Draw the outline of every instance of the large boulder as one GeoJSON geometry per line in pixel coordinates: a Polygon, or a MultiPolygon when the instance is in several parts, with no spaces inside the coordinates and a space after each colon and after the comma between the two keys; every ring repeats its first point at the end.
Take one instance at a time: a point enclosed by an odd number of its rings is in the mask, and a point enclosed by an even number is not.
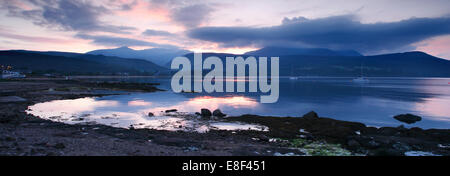
{"type": "Polygon", "coordinates": [[[179,110],[175,109],[169,109],[171,110],[166,110],[165,113],[177,112],[179,110]]]}
{"type": "Polygon", "coordinates": [[[223,113],[222,113],[220,109],[217,109],[213,111],[212,115],[216,117],[224,117],[227,115],[223,113]]]}
{"type": "Polygon", "coordinates": [[[360,148],[361,146],[359,142],[353,139],[352,139],[348,141],[347,144],[350,149],[354,149],[355,150],[360,148]]]}
{"type": "Polygon", "coordinates": [[[418,121],[420,121],[423,119],[419,116],[418,116],[410,114],[400,114],[402,115],[397,115],[392,118],[394,118],[399,121],[409,124],[412,124],[418,121]]]}
{"type": "Polygon", "coordinates": [[[201,109],[200,115],[203,117],[211,117],[212,115],[211,111],[208,109],[201,109]]]}
{"type": "Polygon", "coordinates": [[[303,114],[303,118],[309,120],[317,119],[319,117],[317,113],[313,111],[312,111],[308,113],[304,115],[303,114]]]}

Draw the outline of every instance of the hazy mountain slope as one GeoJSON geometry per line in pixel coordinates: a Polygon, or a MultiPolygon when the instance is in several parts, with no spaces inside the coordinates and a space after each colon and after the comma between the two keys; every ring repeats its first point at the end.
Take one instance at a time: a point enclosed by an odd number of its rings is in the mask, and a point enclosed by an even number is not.
{"type": "Polygon", "coordinates": [[[280,61],[280,70],[284,70],[284,75],[321,76],[360,76],[361,72],[361,66],[363,66],[363,70],[364,76],[377,76],[400,77],[404,76],[415,77],[450,77],[450,61],[434,57],[421,52],[409,52],[407,53],[403,53],[382,55],[361,57],[326,56],[282,56],[282,61],[280,61]]]}
{"type": "Polygon", "coordinates": [[[361,54],[353,50],[346,50],[336,51],[328,49],[322,48],[297,48],[277,47],[266,47],[258,50],[245,53],[245,55],[264,56],[273,56],[294,55],[302,55],[321,56],[362,56],[361,54]]]}
{"type": "MultiPolygon", "coordinates": [[[[371,56],[310,56],[300,55],[280,56],[280,75],[285,76],[289,76],[293,75],[300,76],[350,76],[355,77],[361,75],[361,65],[363,68],[364,76],[369,76],[404,77],[450,77],[450,61],[435,57],[422,52],[408,52],[406,53],[401,53],[371,56]]],[[[225,65],[225,57],[230,56],[237,56],[232,54],[216,53],[203,53],[203,59],[205,59],[209,56],[219,56],[225,65]]],[[[193,62],[193,54],[187,54],[186,56],[193,62]]]]}
{"type": "MultiPolygon", "coordinates": [[[[148,61],[136,59],[126,59],[115,57],[88,55],[73,53],[70,54],[71,57],[67,57],[54,55],[55,52],[49,52],[54,54],[53,55],[48,53],[42,54],[39,52],[25,51],[0,51],[0,64],[5,65],[12,65],[15,69],[27,70],[35,72],[53,72],[75,74],[109,74],[128,73],[134,75],[149,75],[158,74],[167,70],[148,61]]],[[[61,54],[62,52],[56,53],[61,54]]]]}
{"type": "Polygon", "coordinates": [[[177,49],[156,48],[141,50],[134,50],[130,48],[126,47],[120,47],[122,48],[110,49],[96,50],[89,52],[85,54],[100,55],[111,56],[115,56],[123,58],[129,58],[142,59],[150,61],[161,66],[164,66],[174,58],[178,56],[181,56],[191,52],[190,51],[177,49]]]}
{"type": "Polygon", "coordinates": [[[47,55],[58,56],[71,57],[75,57],[83,54],[79,53],[67,52],[51,51],[37,51],[21,50],[8,50],[11,51],[21,52],[30,53],[43,54],[47,55]]]}
{"type": "Polygon", "coordinates": [[[119,65],[122,67],[127,67],[132,69],[136,69],[141,71],[150,70],[166,71],[167,69],[158,65],[155,64],[149,61],[140,59],[133,59],[123,58],[111,56],[95,55],[76,53],[67,52],[47,51],[42,52],[38,51],[16,50],[16,51],[21,52],[32,53],[49,55],[54,56],[60,56],[69,57],[88,60],[97,62],[102,63],[108,65],[119,65]]]}
{"type": "Polygon", "coordinates": [[[142,72],[151,71],[163,71],[167,70],[167,69],[153,63],[149,61],[140,59],[129,59],[117,57],[108,56],[96,55],[83,54],[83,55],[76,56],[75,58],[83,59],[89,61],[98,62],[104,64],[106,65],[104,66],[119,66],[130,69],[135,70],[142,72]]]}

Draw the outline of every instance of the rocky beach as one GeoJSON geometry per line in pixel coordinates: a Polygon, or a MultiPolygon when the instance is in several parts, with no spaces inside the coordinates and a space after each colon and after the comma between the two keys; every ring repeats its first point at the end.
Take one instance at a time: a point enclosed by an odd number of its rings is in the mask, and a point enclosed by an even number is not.
{"type": "MultiPolygon", "coordinates": [[[[19,80],[0,80],[0,155],[27,156],[118,155],[134,156],[138,155],[163,156],[190,156],[194,155],[221,156],[235,155],[242,156],[366,156],[442,155],[446,156],[450,155],[450,129],[429,129],[397,127],[370,127],[360,123],[335,120],[331,118],[321,117],[319,112],[311,112],[304,115],[300,114],[296,117],[267,117],[252,115],[246,115],[226,117],[227,112],[199,109],[199,114],[175,114],[181,118],[190,118],[197,115],[199,121],[207,121],[216,120],[222,122],[235,122],[262,125],[269,130],[243,130],[239,131],[211,130],[205,133],[201,133],[181,131],[169,131],[148,129],[120,128],[97,124],[87,124],[83,123],[71,125],[39,118],[26,112],[31,105],[49,101],[126,94],[132,92],[146,92],[165,91],[158,89],[158,84],[141,83],[97,82],[74,79],[70,80],[60,79],[23,79],[19,80]]],[[[406,116],[400,116],[396,118],[405,119],[409,122],[406,116]]],[[[168,109],[167,113],[172,113],[177,110],[168,109]]]]}

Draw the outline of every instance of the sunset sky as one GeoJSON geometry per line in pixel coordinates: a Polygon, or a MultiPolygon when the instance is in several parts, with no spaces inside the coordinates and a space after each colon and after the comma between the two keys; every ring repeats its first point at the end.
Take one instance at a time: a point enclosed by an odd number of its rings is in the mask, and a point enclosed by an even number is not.
{"type": "Polygon", "coordinates": [[[353,49],[367,55],[417,50],[426,52],[439,57],[450,59],[450,0],[281,0],[277,1],[269,0],[185,0],[98,0],[94,1],[82,0],[0,0],[0,50],[17,49],[52,51],[87,52],[91,50],[127,46],[136,49],[159,47],[165,48],[184,49],[200,52],[228,52],[237,54],[267,46],[314,47],[337,49],[353,49]]]}

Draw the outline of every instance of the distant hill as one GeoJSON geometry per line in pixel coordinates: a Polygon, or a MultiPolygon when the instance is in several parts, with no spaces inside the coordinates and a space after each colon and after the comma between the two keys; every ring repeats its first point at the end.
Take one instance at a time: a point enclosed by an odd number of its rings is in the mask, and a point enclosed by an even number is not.
{"type": "Polygon", "coordinates": [[[353,50],[336,50],[338,51],[322,48],[297,48],[277,47],[266,47],[258,50],[245,53],[245,55],[264,56],[274,56],[295,55],[300,55],[319,56],[361,56],[363,55],[358,52],[353,50]]]}
{"type": "Polygon", "coordinates": [[[316,76],[360,76],[362,65],[364,76],[373,77],[450,77],[450,61],[432,56],[422,52],[407,52],[405,53],[387,54],[383,55],[354,57],[350,56],[282,56],[282,61],[280,61],[280,70],[284,70],[284,75],[316,76]]]}
{"type": "MultiPolygon", "coordinates": [[[[450,61],[432,56],[422,52],[408,52],[402,53],[371,56],[314,56],[296,55],[280,56],[280,76],[346,76],[357,77],[361,75],[361,65],[363,68],[364,76],[371,77],[450,77],[450,61]]],[[[217,56],[222,59],[225,65],[225,57],[230,56],[237,56],[237,55],[221,53],[203,53],[203,60],[210,56],[217,56]]],[[[185,55],[193,62],[193,53],[185,55]]],[[[245,59],[249,55],[243,55],[245,59]]]]}
{"type": "Polygon", "coordinates": [[[5,65],[11,65],[17,69],[31,71],[39,73],[53,73],[76,74],[81,74],[110,75],[127,73],[133,75],[153,75],[167,72],[167,69],[145,60],[137,59],[127,59],[115,57],[91,55],[75,53],[57,52],[47,52],[25,51],[0,51],[0,64],[5,65]]]}
{"type": "Polygon", "coordinates": [[[85,53],[87,54],[98,55],[111,56],[115,56],[123,58],[131,58],[142,59],[150,61],[161,66],[166,66],[168,62],[169,62],[174,58],[178,56],[181,56],[191,52],[191,51],[177,49],[157,48],[148,49],[140,50],[134,50],[130,48],[126,47],[119,47],[121,48],[111,49],[96,50],[85,53]]]}
{"type": "MultiPolygon", "coordinates": [[[[370,56],[322,56],[300,55],[280,55],[280,76],[347,76],[356,77],[361,75],[361,65],[363,68],[364,76],[371,77],[450,77],[450,61],[432,56],[422,52],[408,52],[404,53],[400,53],[370,56]]],[[[62,52],[11,51],[0,51],[0,65],[12,65],[15,69],[27,70],[43,73],[54,72],[72,74],[100,74],[107,75],[124,73],[128,73],[132,75],[149,75],[170,74],[170,70],[145,60],[139,59],[126,59],[118,57],[62,52]]],[[[222,53],[203,53],[203,59],[212,56],[217,56],[225,61],[226,56],[239,56],[237,55],[222,53]]],[[[193,53],[184,55],[187,57],[193,62],[193,53]]],[[[241,55],[246,58],[249,55],[241,55]]]]}

